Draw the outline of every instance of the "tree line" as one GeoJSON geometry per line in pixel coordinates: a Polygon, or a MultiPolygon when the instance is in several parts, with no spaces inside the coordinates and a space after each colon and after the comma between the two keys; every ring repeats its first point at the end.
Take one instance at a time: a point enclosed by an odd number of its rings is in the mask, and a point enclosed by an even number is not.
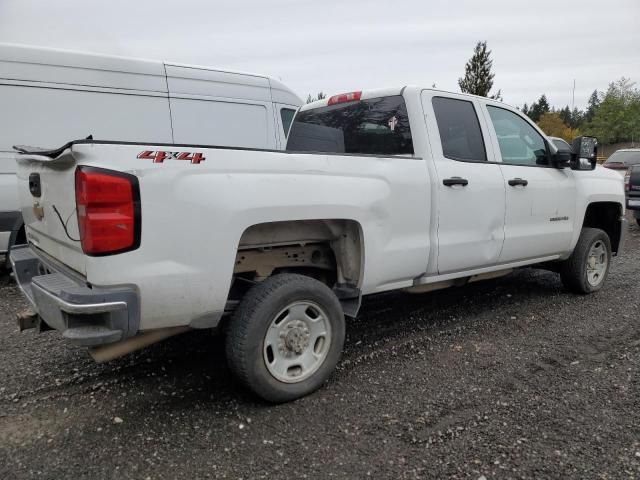
{"type": "MultiPolygon", "coordinates": [[[[610,83],[606,91],[594,90],[588,101],[586,109],[571,108],[567,105],[563,107],[555,107],[551,105],[546,95],[542,94],[539,99],[530,104],[526,103],[519,109],[540,126],[547,135],[560,137],[570,142],[575,136],[588,135],[597,137],[600,143],[607,144],[626,142],[640,142],[640,91],[630,79],[623,77],[610,83]]],[[[462,92],[502,100],[501,89],[492,94],[494,74],[492,70],[493,61],[485,40],[476,43],[472,57],[466,62],[464,76],[457,81],[462,92]]],[[[327,97],[322,91],[315,96],[308,95],[307,103],[327,97]]]]}
{"type": "MultiPolygon", "coordinates": [[[[624,77],[610,83],[606,91],[594,90],[589,99],[586,109],[571,108],[567,105],[559,108],[551,106],[545,94],[531,104],[524,104],[520,110],[531,118],[547,135],[560,137],[570,142],[573,138],[582,134],[597,137],[601,143],[608,144],[640,141],[640,91],[631,80],[624,77]]],[[[486,41],[477,43],[472,58],[465,64],[465,75],[457,81],[462,93],[469,93],[501,100],[500,90],[494,95],[489,94],[493,84],[492,62],[486,41]]]]}
{"type": "Polygon", "coordinates": [[[584,110],[576,108],[572,110],[567,106],[560,108],[550,107],[548,99],[544,94],[536,101],[530,105],[524,104],[521,110],[537,123],[548,135],[561,137],[568,141],[573,137],[583,134],[597,137],[600,143],[609,144],[640,141],[640,91],[631,80],[623,77],[609,84],[607,90],[603,91],[596,90],[592,93],[584,110]]]}

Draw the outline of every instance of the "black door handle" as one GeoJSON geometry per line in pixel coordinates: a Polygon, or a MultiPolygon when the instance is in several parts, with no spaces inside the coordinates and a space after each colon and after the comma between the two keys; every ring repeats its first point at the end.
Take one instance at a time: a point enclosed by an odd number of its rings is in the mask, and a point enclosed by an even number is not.
{"type": "Polygon", "coordinates": [[[522,186],[526,186],[528,185],[528,181],[524,179],[520,178],[516,178],[508,180],[508,184],[511,186],[516,186],[520,185],[522,186]]]}
{"type": "Polygon", "coordinates": [[[443,180],[443,185],[451,187],[456,185],[467,186],[469,182],[467,181],[469,180],[459,177],[452,177],[443,180]]]}

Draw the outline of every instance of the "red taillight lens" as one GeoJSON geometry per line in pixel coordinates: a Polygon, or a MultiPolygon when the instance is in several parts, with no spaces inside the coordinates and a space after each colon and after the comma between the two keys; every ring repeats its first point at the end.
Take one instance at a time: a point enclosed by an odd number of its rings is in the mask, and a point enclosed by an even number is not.
{"type": "Polygon", "coordinates": [[[83,167],[76,169],[75,180],[77,215],[82,249],[86,254],[95,256],[125,252],[137,248],[140,241],[140,213],[139,190],[137,178],[131,175],[99,169],[83,167]]]}
{"type": "Polygon", "coordinates": [[[336,104],[349,102],[354,101],[359,101],[361,97],[362,92],[360,90],[355,92],[345,93],[336,95],[329,98],[328,102],[328,106],[336,104]]]}

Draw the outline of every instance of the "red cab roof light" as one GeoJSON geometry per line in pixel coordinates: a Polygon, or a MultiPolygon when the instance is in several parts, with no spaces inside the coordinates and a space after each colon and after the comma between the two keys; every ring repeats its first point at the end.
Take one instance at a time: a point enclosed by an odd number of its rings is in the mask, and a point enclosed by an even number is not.
{"type": "Polygon", "coordinates": [[[335,95],[329,98],[327,105],[330,106],[336,104],[350,102],[355,101],[359,101],[361,97],[362,93],[361,91],[352,92],[335,95]]]}
{"type": "Polygon", "coordinates": [[[128,174],[101,169],[84,167],[78,167],[75,174],[75,181],[77,216],[82,249],[85,254],[93,256],[99,256],[125,252],[136,249],[140,243],[140,201],[138,181],[136,177],[128,174]]]}

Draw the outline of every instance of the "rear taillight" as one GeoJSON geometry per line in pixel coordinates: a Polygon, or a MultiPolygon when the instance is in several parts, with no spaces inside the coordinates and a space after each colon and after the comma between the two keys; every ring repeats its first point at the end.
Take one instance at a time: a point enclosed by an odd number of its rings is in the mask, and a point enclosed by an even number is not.
{"type": "Polygon", "coordinates": [[[362,92],[360,91],[355,92],[346,93],[335,95],[330,97],[327,104],[328,106],[336,104],[349,102],[354,101],[360,101],[362,92]]]}
{"type": "Polygon", "coordinates": [[[75,180],[77,215],[81,244],[84,254],[96,256],[120,253],[132,250],[138,247],[140,242],[140,201],[138,181],[135,176],[123,173],[89,167],[78,167],[75,174],[75,180]]]}

